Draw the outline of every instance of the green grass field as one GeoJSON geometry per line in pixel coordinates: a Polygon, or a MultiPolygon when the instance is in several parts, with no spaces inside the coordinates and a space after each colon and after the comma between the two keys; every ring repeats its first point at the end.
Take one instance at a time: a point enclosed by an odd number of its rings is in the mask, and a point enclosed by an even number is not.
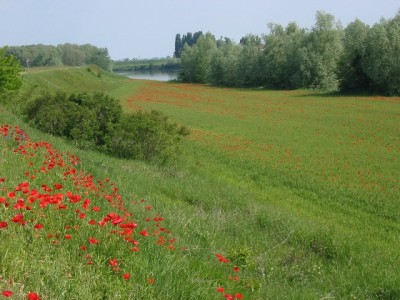
{"type": "MultiPolygon", "coordinates": [[[[222,299],[232,297],[247,299],[400,299],[400,191],[400,98],[334,95],[308,91],[272,91],[216,88],[202,85],[132,81],[102,71],[82,69],[44,70],[25,74],[26,90],[35,85],[72,91],[102,90],[119,99],[126,111],[157,109],[164,112],[173,120],[189,127],[192,133],[184,143],[183,152],[175,161],[163,166],[111,158],[98,153],[78,150],[62,140],[37,132],[3,109],[0,115],[1,124],[20,125],[34,141],[47,140],[56,151],[81,158],[76,169],[102,182],[106,186],[90,200],[101,208],[101,217],[112,209],[103,197],[117,187],[124,206],[117,209],[134,214],[125,219],[139,224],[133,236],[140,242],[140,252],[133,251],[109,231],[112,226],[95,228],[87,225],[88,218],[100,218],[95,211],[85,212],[88,216],[82,219],[69,203],[66,211],[49,210],[43,222],[50,229],[36,236],[29,227],[37,223],[39,208],[26,212],[33,215],[24,227],[10,221],[7,229],[0,229],[4,247],[0,247],[0,290],[14,290],[16,296],[35,290],[45,299],[222,299]],[[93,264],[87,265],[87,259],[79,248],[83,245],[90,247],[93,264]],[[102,243],[95,250],[86,240],[94,234],[102,243]],[[160,242],[160,225],[172,232],[164,238],[173,242],[160,242]],[[76,225],[83,229],[73,231],[73,239],[60,238],[76,225]],[[121,270],[117,272],[110,267],[111,259],[118,259],[121,270]],[[218,260],[217,253],[229,259],[229,263],[218,260]],[[153,233],[146,237],[139,234],[141,229],[153,233]],[[160,215],[163,222],[147,221],[160,215]],[[122,274],[132,274],[129,280],[122,278],[122,274]],[[58,234],[57,238],[45,238],[49,234],[58,234]],[[110,178],[113,185],[105,184],[105,178],[110,178]]],[[[21,164],[20,154],[12,151],[16,144],[0,137],[0,178],[4,178],[2,198],[26,178],[27,164],[21,164]]],[[[37,176],[31,180],[32,187],[51,186],[62,180],[62,170],[44,173],[39,171],[45,152],[36,154],[34,166],[38,166],[37,176]]],[[[62,193],[68,190],[85,195],[85,189],[75,189],[80,186],[66,179],[62,193]]],[[[5,207],[1,210],[0,221],[8,221],[16,214],[12,209],[5,207]]]]}

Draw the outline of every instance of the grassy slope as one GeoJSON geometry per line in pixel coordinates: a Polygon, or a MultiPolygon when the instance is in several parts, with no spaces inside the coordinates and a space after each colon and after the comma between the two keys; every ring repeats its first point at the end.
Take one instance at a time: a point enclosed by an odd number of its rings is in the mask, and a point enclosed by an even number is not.
{"type": "MultiPolygon", "coordinates": [[[[202,197],[198,204],[211,207],[217,205],[231,211],[238,206],[245,212],[257,205],[258,209],[247,224],[254,221],[263,229],[273,229],[281,223],[290,238],[286,240],[283,233],[277,235],[291,247],[290,242],[320,257],[329,258],[335,257],[335,268],[340,258],[348,261],[349,265],[334,276],[341,276],[344,282],[333,285],[348,286],[352,289],[366,288],[366,295],[398,293],[396,286],[399,280],[395,270],[400,265],[397,256],[400,213],[399,192],[400,164],[398,157],[400,146],[398,125],[400,121],[399,98],[361,97],[347,97],[297,91],[291,92],[273,92],[224,89],[190,85],[147,83],[139,93],[128,100],[128,104],[134,109],[160,109],[175,119],[192,127],[194,133],[187,147],[190,158],[199,164],[194,172],[203,172],[203,178],[214,176],[204,188],[204,195],[213,181],[228,183],[231,190],[239,190],[243,200],[235,203],[230,199],[222,199],[210,193],[207,201],[202,197]]],[[[307,274],[307,260],[299,249],[297,254],[288,254],[285,249],[283,257],[294,263],[279,269],[286,270],[294,281],[306,281],[315,274],[307,274]]],[[[324,273],[333,266],[329,264],[323,268],[324,273]]],[[[270,261],[279,256],[267,257],[265,261],[270,261]]],[[[330,285],[324,279],[325,289],[330,285]]]]}
{"type": "Polygon", "coordinates": [[[25,90],[32,86],[44,87],[51,90],[61,90],[67,92],[85,92],[89,91],[106,92],[117,99],[122,95],[126,95],[140,85],[140,83],[106,72],[96,66],[91,66],[80,68],[74,67],[41,69],[43,68],[34,69],[24,74],[25,83],[25,90]]]}
{"type": "Polygon", "coordinates": [[[69,70],[71,79],[65,80],[65,72],[28,74],[27,80],[54,82],[68,90],[77,88],[106,89],[121,100],[129,98],[125,108],[156,108],[164,111],[176,120],[193,127],[193,134],[186,144],[184,155],[173,165],[157,167],[138,162],[121,161],[93,153],[78,151],[56,139],[57,147],[69,150],[81,157],[84,169],[98,178],[111,177],[125,197],[145,197],[165,216],[178,239],[190,251],[183,258],[178,254],[161,266],[169,272],[158,270],[154,261],[149,267],[168,287],[158,287],[172,299],[176,299],[178,294],[208,299],[218,285],[230,285],[249,299],[288,298],[355,297],[399,296],[398,258],[399,210],[399,163],[397,156],[399,147],[398,132],[398,100],[348,97],[333,98],[302,92],[277,92],[230,90],[188,85],[176,85],[127,81],[105,74],[88,80],[84,69],[69,70]],[[243,266],[239,282],[232,282],[216,267],[214,253],[218,252],[231,256],[234,264],[243,266]]]}

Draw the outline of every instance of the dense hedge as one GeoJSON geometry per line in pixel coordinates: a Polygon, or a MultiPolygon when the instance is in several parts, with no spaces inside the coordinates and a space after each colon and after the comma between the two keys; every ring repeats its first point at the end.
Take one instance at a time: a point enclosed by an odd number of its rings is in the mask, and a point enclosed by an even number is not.
{"type": "Polygon", "coordinates": [[[27,105],[23,112],[29,122],[40,130],[59,136],[65,137],[73,142],[79,147],[85,149],[95,149],[117,157],[163,162],[169,159],[177,152],[181,139],[189,133],[186,128],[170,122],[167,117],[160,112],[140,112],[133,114],[124,114],[118,101],[102,93],[95,93],[91,94],[81,93],[68,95],[62,92],[54,94],[45,92],[27,105]]]}

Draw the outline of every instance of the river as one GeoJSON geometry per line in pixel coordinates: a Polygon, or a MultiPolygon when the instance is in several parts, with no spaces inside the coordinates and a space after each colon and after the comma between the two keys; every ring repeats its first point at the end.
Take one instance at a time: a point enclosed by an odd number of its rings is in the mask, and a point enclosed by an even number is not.
{"type": "Polygon", "coordinates": [[[176,80],[178,76],[179,72],[172,72],[152,71],[134,71],[130,72],[116,73],[125,76],[132,79],[150,80],[159,81],[165,81],[176,80]]]}

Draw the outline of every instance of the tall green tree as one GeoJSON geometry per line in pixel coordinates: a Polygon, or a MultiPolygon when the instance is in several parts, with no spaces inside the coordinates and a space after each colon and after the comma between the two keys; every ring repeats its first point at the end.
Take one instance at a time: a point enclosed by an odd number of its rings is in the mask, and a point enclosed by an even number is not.
{"type": "Polygon", "coordinates": [[[340,23],[336,22],[334,16],[320,11],[316,15],[316,21],[308,37],[305,48],[300,49],[300,67],[303,87],[327,90],[337,90],[339,87],[338,64],[343,48],[343,31],[340,23]]]}
{"type": "Polygon", "coordinates": [[[21,67],[19,62],[14,56],[10,55],[6,55],[6,48],[0,48],[0,95],[10,91],[16,90],[22,85],[22,81],[20,73],[21,71],[21,67]]]}
{"type": "Polygon", "coordinates": [[[182,50],[183,50],[182,39],[180,34],[178,34],[180,33],[176,34],[175,41],[175,46],[174,57],[179,58],[180,58],[182,50]]]}
{"type": "Polygon", "coordinates": [[[340,83],[340,89],[343,91],[361,91],[370,89],[371,81],[369,77],[364,71],[363,62],[365,55],[365,43],[369,30],[369,26],[357,19],[353,22],[352,22],[346,27],[343,45],[344,47],[342,56],[340,61],[339,68],[341,82],[340,83]]]}
{"type": "Polygon", "coordinates": [[[265,49],[265,75],[267,85],[274,88],[293,89],[302,87],[302,82],[300,68],[300,54],[299,50],[304,46],[306,35],[305,30],[301,29],[294,23],[289,23],[285,30],[281,25],[269,24],[270,33],[264,37],[266,46],[265,49]]]}
{"type": "Polygon", "coordinates": [[[264,80],[263,55],[263,46],[262,41],[260,37],[256,35],[249,35],[245,37],[245,42],[240,43],[240,51],[238,57],[237,76],[237,80],[236,85],[245,87],[249,87],[260,86],[265,84],[264,80]]]}
{"type": "Polygon", "coordinates": [[[208,79],[210,69],[210,65],[211,59],[217,48],[216,43],[216,39],[210,32],[205,35],[200,36],[196,43],[192,47],[186,44],[182,53],[181,59],[181,63],[183,68],[182,75],[184,81],[199,83],[206,83],[208,79]]]}
{"type": "Polygon", "coordinates": [[[239,46],[235,44],[229,40],[221,40],[221,39],[217,41],[218,48],[213,54],[210,61],[210,66],[208,79],[210,83],[217,85],[232,86],[236,86],[238,81],[237,74],[238,76],[238,58],[240,50],[239,46]]]}
{"type": "Polygon", "coordinates": [[[373,87],[377,92],[392,95],[400,95],[400,21],[400,10],[393,19],[387,20],[383,20],[379,23],[374,25],[368,33],[365,44],[365,53],[363,61],[363,68],[367,75],[371,78],[373,87]]]}

